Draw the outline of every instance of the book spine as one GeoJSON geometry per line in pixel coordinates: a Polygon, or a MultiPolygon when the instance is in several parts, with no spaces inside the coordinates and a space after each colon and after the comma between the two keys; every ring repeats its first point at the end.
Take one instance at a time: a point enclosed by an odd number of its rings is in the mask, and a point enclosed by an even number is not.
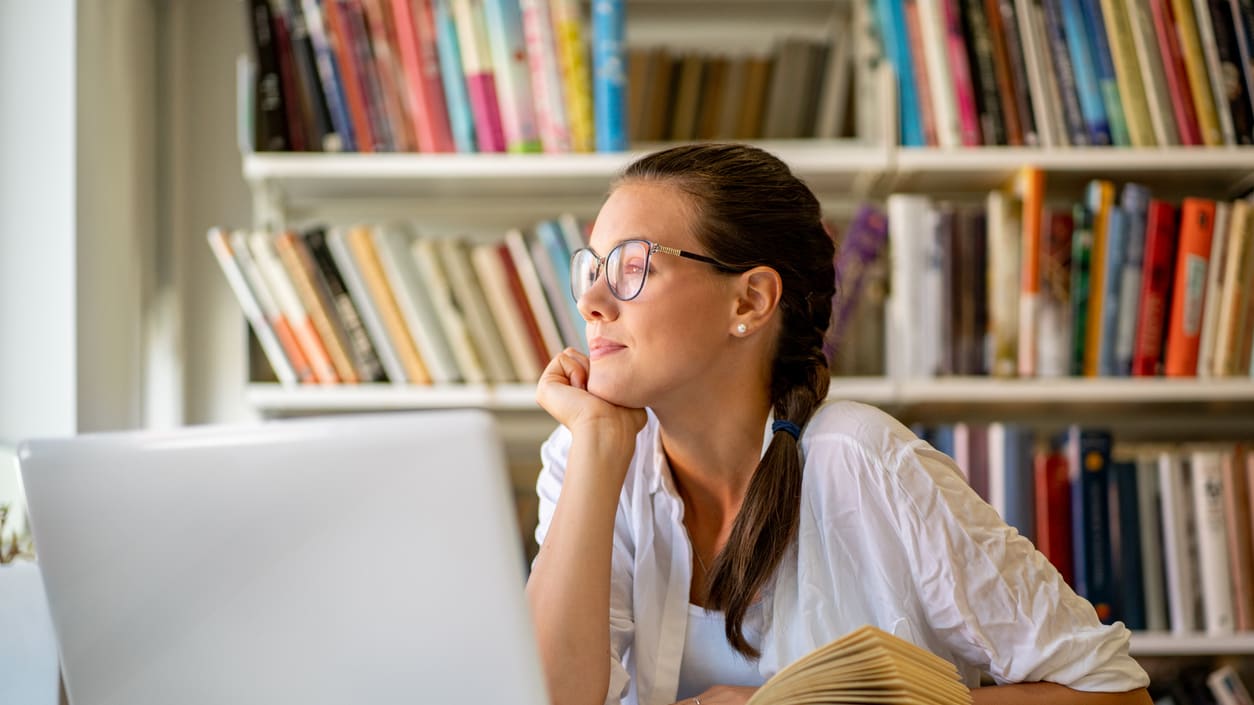
{"type": "Polygon", "coordinates": [[[295,151],[308,151],[309,146],[306,134],[303,93],[300,88],[295,61],[295,56],[286,17],[281,12],[272,11],[274,39],[283,95],[284,118],[288,129],[290,150],[295,151]]]}
{"type": "Polygon", "coordinates": [[[488,380],[480,353],[476,349],[460,307],[455,303],[451,287],[441,262],[433,240],[418,237],[410,243],[408,255],[425,292],[430,298],[435,320],[430,322],[433,334],[443,333],[442,339],[458,372],[457,379],[470,384],[483,384],[488,380]]]}
{"type": "Polygon", "coordinates": [[[1068,39],[1068,30],[1065,26],[1061,6],[1062,0],[1042,0],[1043,17],[1046,30],[1048,47],[1058,85],[1068,137],[1072,146],[1090,145],[1092,141],[1086,125],[1085,114],[1081,107],[1076,74],[1078,70],[1073,64],[1068,39]]]}
{"type": "Polygon", "coordinates": [[[296,386],[300,381],[294,368],[284,352],[283,348],[270,324],[267,320],[251,288],[245,279],[233,252],[226,233],[216,227],[208,231],[208,242],[246,318],[256,334],[263,351],[280,383],[285,386],[296,386]]]}
{"type": "MultiPolygon", "coordinates": [[[[396,151],[396,144],[389,119],[387,102],[377,66],[377,60],[368,30],[361,0],[344,0],[341,10],[350,50],[361,80],[363,97],[367,115],[375,141],[375,151],[385,152],[396,151]]],[[[377,45],[382,38],[374,40],[377,45]]]]}
{"type": "Polygon", "coordinates": [[[1005,192],[997,190],[990,193],[985,201],[988,223],[987,252],[989,267],[987,297],[992,348],[991,373],[998,377],[1014,377],[1017,373],[1019,357],[1019,297],[1022,279],[1020,271],[1021,263],[1020,248],[1022,244],[1017,219],[1012,217],[1010,199],[1005,192]]]}
{"type": "Polygon", "coordinates": [[[335,384],[340,380],[309,314],[305,309],[292,283],[279,260],[269,233],[262,231],[254,231],[249,236],[248,242],[250,250],[276,301],[291,325],[295,336],[314,373],[315,381],[321,384],[335,384]]]}
{"type": "Polygon", "coordinates": [[[1221,62],[1215,28],[1209,8],[1208,0],[1193,0],[1194,17],[1201,49],[1204,73],[1209,81],[1211,97],[1223,145],[1236,145],[1233,116],[1229,108],[1228,91],[1225,76],[1233,75],[1225,72],[1221,62]]]}
{"type": "Polygon", "coordinates": [[[1107,37],[1106,20],[1100,7],[1099,0],[1080,0],[1083,20],[1095,70],[1098,87],[1110,130],[1112,144],[1118,146],[1126,146],[1130,144],[1123,104],[1111,55],[1111,47],[1107,37]]]}
{"type": "Polygon", "coordinates": [[[1086,25],[1080,0],[1060,0],[1062,17],[1067,45],[1073,68],[1078,99],[1090,144],[1104,146],[1113,144],[1109,121],[1102,95],[1101,85],[1094,59],[1095,54],[1086,25]]]}
{"type": "Polygon", "coordinates": [[[1163,451],[1159,457],[1159,473],[1162,510],[1164,559],[1170,629],[1173,634],[1183,635],[1199,629],[1198,610],[1196,535],[1191,488],[1190,470],[1184,458],[1174,451],[1163,451]]]}
{"type": "Polygon", "coordinates": [[[303,13],[310,40],[315,53],[316,65],[333,127],[339,138],[339,146],[344,151],[350,152],[357,151],[358,141],[354,126],[349,114],[346,97],[337,59],[325,26],[323,14],[319,0],[302,0],[303,13]]]}
{"type": "Polygon", "coordinates": [[[549,153],[566,153],[572,150],[571,136],[557,55],[557,46],[547,0],[519,0],[522,14],[524,35],[535,103],[537,120],[543,149],[549,153]]]}
{"type": "Polygon", "coordinates": [[[1071,276],[1071,376],[1081,376],[1085,375],[1085,366],[1086,352],[1089,346],[1088,321],[1092,263],[1093,237],[1091,219],[1088,208],[1081,204],[1075,204],[1073,211],[1074,228],[1072,241],[1071,276]]]}
{"type": "Polygon", "coordinates": [[[1139,184],[1128,183],[1123,186],[1120,208],[1125,220],[1123,267],[1118,277],[1119,283],[1117,322],[1114,349],[1114,367],[1116,376],[1129,376],[1131,372],[1140,300],[1142,274],[1144,269],[1146,225],[1150,198],[1149,189],[1139,184]]]}
{"type": "Polygon", "coordinates": [[[1121,288],[1126,255],[1127,224],[1125,214],[1121,208],[1112,205],[1108,211],[1105,243],[1102,302],[1100,311],[1101,325],[1097,375],[1105,377],[1119,376],[1116,357],[1121,288]]]}
{"type": "Polygon", "coordinates": [[[551,0],[550,6],[556,43],[558,63],[560,68],[573,149],[577,152],[592,152],[595,147],[595,133],[592,110],[591,79],[588,64],[588,51],[579,4],[574,0],[551,0]]]}
{"type": "Polygon", "coordinates": [[[413,132],[413,122],[406,84],[397,55],[398,49],[396,30],[390,13],[383,7],[384,0],[362,0],[360,11],[363,15],[364,32],[370,51],[374,58],[374,66],[383,103],[385,120],[391,135],[392,146],[395,151],[412,152],[418,149],[413,132]]]}
{"type": "Polygon", "coordinates": [[[1161,373],[1166,326],[1176,253],[1177,232],[1174,206],[1162,201],[1151,199],[1147,211],[1146,240],[1136,338],[1132,364],[1132,376],[1155,376],[1161,373]]]}
{"type": "Polygon", "coordinates": [[[1152,67],[1141,67],[1134,44],[1134,31],[1123,0],[1101,0],[1101,10],[1105,20],[1105,27],[1116,79],[1118,98],[1126,123],[1128,136],[1132,146],[1139,148],[1156,146],[1158,142],[1152,122],[1141,75],[1149,76],[1152,67]]]}
{"type": "Polygon", "coordinates": [[[917,96],[920,108],[920,113],[925,143],[929,146],[938,146],[937,123],[934,107],[936,102],[932,95],[934,88],[931,83],[923,51],[923,43],[918,4],[916,0],[906,0],[903,7],[907,40],[911,47],[910,55],[917,96]]]}
{"type": "Polygon", "coordinates": [[[505,234],[509,253],[513,261],[527,301],[541,333],[548,359],[559,354],[564,347],[561,335],[534,262],[525,238],[520,230],[512,229],[505,234]]]}
{"type": "Polygon", "coordinates": [[[551,359],[550,349],[544,333],[533,309],[532,303],[508,242],[499,245],[497,249],[498,258],[502,265],[513,301],[519,316],[525,323],[538,366],[543,369],[551,359]]]}
{"type": "Polygon", "coordinates": [[[496,86],[496,74],[489,54],[484,19],[482,0],[451,0],[451,9],[455,24],[472,115],[474,120],[478,150],[482,152],[505,152],[505,141],[496,86]]]}
{"type": "Polygon", "coordinates": [[[629,143],[626,126],[626,93],[627,89],[625,33],[626,13],[624,0],[608,0],[592,4],[593,83],[594,95],[593,115],[596,123],[596,151],[609,152],[627,150],[629,143]]]}
{"type": "Polygon", "coordinates": [[[920,40],[918,48],[923,57],[932,101],[932,108],[938,145],[942,147],[956,147],[962,145],[962,139],[955,88],[947,53],[947,31],[945,18],[942,9],[943,0],[917,0],[920,40]]]}
{"type": "Polygon", "coordinates": [[[1176,271],[1172,292],[1172,305],[1165,352],[1165,375],[1175,377],[1191,377],[1196,375],[1199,345],[1205,300],[1207,275],[1215,215],[1215,201],[1187,197],[1182,203],[1180,231],[1176,271]]]}
{"type": "Polygon", "coordinates": [[[1137,61],[1140,67],[1149,117],[1158,145],[1173,146],[1181,143],[1168,88],[1164,58],[1159,48],[1155,31],[1151,2],[1144,0],[1123,0],[1130,23],[1130,28],[1137,61]]]}
{"type": "Polygon", "coordinates": [[[313,281],[312,263],[302,250],[304,246],[293,231],[283,231],[276,236],[274,244],[281,263],[286,271],[303,306],[309,315],[340,382],[354,384],[360,381],[345,348],[342,332],[332,318],[333,313],[317,289],[313,281]]]}
{"type": "Polygon", "coordinates": [[[387,336],[404,370],[404,379],[411,384],[431,385],[433,376],[419,351],[405,318],[402,313],[398,297],[404,295],[390,283],[374,241],[376,232],[367,227],[353,227],[345,234],[345,242],[354,261],[357,265],[387,332],[387,336]]]}
{"type": "Polygon", "coordinates": [[[371,288],[356,261],[348,245],[344,231],[337,228],[327,234],[326,245],[351,299],[352,303],[360,315],[361,322],[369,336],[388,381],[396,385],[403,385],[409,381],[406,369],[392,340],[381,307],[375,303],[371,288]]]}
{"type": "Polygon", "coordinates": [[[1151,519],[1139,515],[1138,472],[1136,461],[1130,459],[1111,460],[1110,469],[1110,503],[1114,593],[1117,617],[1131,630],[1145,630],[1147,621],[1143,585],[1143,569],[1140,524],[1151,519]]]}
{"type": "Polygon", "coordinates": [[[310,114],[312,132],[310,136],[309,148],[316,151],[337,152],[343,149],[342,138],[332,120],[317,63],[317,59],[301,3],[293,1],[289,6],[290,40],[292,44],[299,83],[304,87],[310,114]]]}
{"type": "Polygon", "coordinates": [[[365,80],[355,54],[346,17],[345,0],[319,0],[324,10],[327,43],[336,59],[339,70],[340,85],[344,93],[349,118],[353,126],[357,150],[361,152],[376,152],[377,137],[373,132],[367,105],[365,80]]]}
{"type": "Polygon", "coordinates": [[[1069,143],[1063,124],[1062,103],[1047,43],[1043,8],[1033,0],[1013,0],[1022,44],[1031,104],[1040,140],[1040,146],[1047,148],[1065,146],[1069,143]]]}
{"type": "Polygon", "coordinates": [[[261,311],[273,330],[277,339],[294,370],[299,382],[312,384],[317,382],[317,378],[308,359],[301,348],[291,323],[278,303],[263,273],[251,253],[247,233],[243,231],[232,231],[229,236],[229,241],[234,258],[257,301],[261,311]]]}
{"type": "Polygon", "coordinates": [[[1070,486],[1072,494],[1072,537],[1075,562],[1075,585],[1077,593],[1089,600],[1103,623],[1110,623],[1113,617],[1114,587],[1111,571],[1111,555],[1108,492],[1111,438],[1108,432],[1073,427],[1068,431],[1067,448],[1070,486]]]}
{"type": "Polygon", "coordinates": [[[979,115],[984,145],[1007,145],[1006,117],[1003,113],[995,63],[994,51],[988,20],[979,0],[960,0],[968,57],[975,87],[976,105],[979,115]]]}
{"type": "Polygon", "coordinates": [[[1049,210],[1044,218],[1047,224],[1042,241],[1040,299],[1037,324],[1038,358],[1038,377],[1062,377],[1070,374],[1071,304],[1072,236],[1074,227],[1072,214],[1061,210],[1049,210]]]}
{"type": "Polygon", "coordinates": [[[1019,300],[1018,361],[1018,375],[1025,377],[1037,376],[1038,368],[1038,343],[1037,338],[1041,292],[1041,267],[1042,229],[1044,221],[1044,202],[1045,180],[1044,172],[1034,167],[1023,167],[1016,176],[1016,194],[1021,201],[1020,288],[1019,300]]]}
{"type": "MultiPolygon", "coordinates": [[[[1254,0],[1229,0],[1234,34],[1237,43],[1239,59],[1238,65],[1243,79],[1246,94],[1249,100],[1251,112],[1254,115],[1254,0]]],[[[1253,133],[1250,139],[1254,139],[1253,133]]]]}
{"type": "MultiPolygon", "coordinates": [[[[517,0],[485,0],[484,9],[488,39],[501,107],[502,124],[507,151],[518,153],[540,152],[541,147],[526,57],[526,48],[522,32],[522,18],[517,0]]],[[[620,64],[620,71],[626,69],[620,64]]]]}
{"type": "MultiPolygon", "coordinates": [[[[1240,30],[1236,23],[1241,19],[1231,14],[1228,0],[1207,0],[1215,44],[1218,74],[1212,78],[1213,88],[1219,98],[1219,109],[1229,116],[1233,141],[1229,144],[1248,145],[1254,143],[1254,110],[1252,106],[1251,87],[1245,72],[1249,67],[1242,68],[1241,42],[1238,38],[1240,30]]],[[[1248,47],[1245,56],[1249,59],[1248,47]]]]}
{"type": "Polygon", "coordinates": [[[535,225],[536,238],[541,247],[542,252],[551,264],[556,280],[557,288],[552,302],[554,309],[562,309],[562,314],[569,319],[573,333],[571,345],[583,351],[588,350],[583,317],[571,292],[571,252],[568,248],[559,223],[555,220],[544,220],[535,225]]]}
{"type": "Polygon", "coordinates": [[[1239,446],[1222,454],[1222,473],[1226,547],[1230,567],[1235,629],[1244,632],[1254,629],[1254,548],[1251,544],[1251,520],[1249,484],[1243,463],[1244,449],[1239,446]]]}
{"type": "Polygon", "coordinates": [[[1148,0],[1150,4],[1159,50],[1164,62],[1164,71],[1170,100],[1180,133],[1181,144],[1190,146],[1203,144],[1199,123],[1193,104],[1188,74],[1181,51],[1170,6],[1170,0],[1148,0]]]}
{"type": "Polygon", "coordinates": [[[464,382],[463,372],[458,365],[449,340],[443,332],[432,294],[433,286],[424,279],[412,257],[411,248],[417,237],[412,231],[402,226],[377,227],[372,233],[374,246],[388,285],[394,293],[396,302],[409,334],[434,383],[441,384],[464,382]]]}
{"type": "Polygon", "coordinates": [[[432,0],[393,0],[391,5],[396,27],[403,72],[407,83],[415,137],[420,152],[454,152],[455,148],[441,77],[442,64],[438,51],[432,0]]]}
{"type": "Polygon", "coordinates": [[[1040,448],[1034,454],[1035,535],[1038,548],[1059,572],[1067,584],[1074,586],[1074,569],[1071,538],[1072,514],[1067,462],[1062,453],[1052,449],[1040,448]]]}
{"type": "Polygon", "coordinates": [[[485,244],[472,247],[470,256],[472,265],[482,288],[486,305],[504,343],[503,348],[519,380],[523,382],[536,382],[540,374],[542,361],[536,356],[524,318],[517,310],[496,245],[485,244]]]}
{"type": "Polygon", "coordinates": [[[444,238],[437,242],[438,255],[443,269],[449,277],[452,286],[453,306],[462,312],[475,349],[481,358],[488,381],[494,384],[506,383],[517,380],[519,376],[513,368],[499,330],[492,318],[485,296],[485,292],[472,268],[469,246],[463,241],[453,238],[444,238]]]}
{"type": "Polygon", "coordinates": [[[1145,605],[1146,629],[1154,631],[1166,631],[1169,626],[1164,582],[1163,543],[1158,466],[1157,458],[1150,455],[1141,455],[1137,461],[1137,487],[1142,570],[1142,590],[1145,605]]]}
{"type": "Polygon", "coordinates": [[[343,326],[348,351],[362,382],[384,381],[384,370],[368,330],[363,322],[362,317],[329,248],[326,231],[322,228],[315,228],[305,234],[304,239],[315,266],[320,288],[324,289],[329,300],[343,326]]]}
{"type": "Polygon", "coordinates": [[[252,45],[257,67],[253,85],[254,123],[254,148],[259,151],[287,151],[291,145],[285,107],[288,97],[284,95],[278,44],[275,35],[275,23],[268,0],[248,0],[247,8],[252,45]]]}
{"type": "Polygon", "coordinates": [[[1192,497],[1195,509],[1199,555],[1199,565],[1203,591],[1204,627],[1208,635],[1217,636],[1233,634],[1235,623],[1230,581],[1231,575],[1226,546],[1226,525],[1221,451],[1208,449],[1192,451],[1192,497]]]}
{"type": "Polygon", "coordinates": [[[1216,105],[1207,73],[1207,67],[1195,14],[1190,0],[1171,0],[1170,6],[1185,68],[1187,72],[1192,103],[1196,112],[1203,143],[1209,146],[1220,146],[1224,144],[1224,137],[1221,130],[1216,105]]]}
{"type": "Polygon", "coordinates": [[[1225,274],[1230,257],[1228,231],[1231,209],[1230,204],[1225,202],[1216,202],[1213,231],[1210,254],[1206,278],[1206,285],[1197,359],[1197,376],[1202,377],[1214,377],[1219,334],[1220,313],[1225,287],[1225,274]]]}
{"type": "MultiPolygon", "coordinates": [[[[1214,376],[1232,376],[1237,374],[1248,355],[1248,346],[1246,330],[1250,304],[1250,282],[1254,280],[1254,246],[1249,203],[1238,200],[1228,206],[1229,216],[1222,235],[1217,231],[1214,240],[1226,240],[1226,253],[1222,261],[1212,260],[1212,271],[1223,266],[1223,281],[1218,298],[1207,303],[1208,311],[1211,306],[1218,306],[1216,339],[1212,372],[1214,376]]],[[[1221,228],[1218,216],[1215,227],[1221,228]]]]}
{"type": "Polygon", "coordinates": [[[1026,54],[1027,49],[1024,43],[1013,0],[999,0],[998,8],[1006,49],[1015,109],[1020,121],[1024,145],[1035,147],[1043,146],[1041,131],[1042,127],[1038,124],[1031,94],[1026,54]]]}
{"type": "Polygon", "coordinates": [[[1100,352],[1102,348],[1106,285],[1106,261],[1108,254],[1108,243],[1109,217],[1112,209],[1114,188],[1110,181],[1096,180],[1090,183],[1086,191],[1086,204],[1092,219],[1092,245],[1090,261],[1089,291],[1085,341],[1084,374],[1089,377],[1098,376],[1100,352]]]}
{"type": "Polygon", "coordinates": [[[915,83],[902,3],[889,0],[875,0],[876,17],[885,52],[896,73],[898,96],[899,141],[902,146],[926,146],[920,117],[920,109],[915,83]]]}
{"type": "Polygon", "coordinates": [[[474,121],[461,54],[461,49],[456,27],[448,0],[433,0],[434,6],[435,37],[439,58],[439,69],[444,91],[453,141],[458,153],[472,153],[478,150],[474,121]]]}

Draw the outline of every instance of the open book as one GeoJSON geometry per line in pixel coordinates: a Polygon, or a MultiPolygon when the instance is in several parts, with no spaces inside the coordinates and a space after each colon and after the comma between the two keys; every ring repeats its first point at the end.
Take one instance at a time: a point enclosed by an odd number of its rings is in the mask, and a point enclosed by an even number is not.
{"type": "Polygon", "coordinates": [[[777,673],[756,692],[746,705],[789,705],[859,703],[890,703],[904,705],[969,705],[972,701],[969,690],[960,681],[956,667],[943,659],[911,643],[871,626],[864,626],[810,653],[777,673]]]}

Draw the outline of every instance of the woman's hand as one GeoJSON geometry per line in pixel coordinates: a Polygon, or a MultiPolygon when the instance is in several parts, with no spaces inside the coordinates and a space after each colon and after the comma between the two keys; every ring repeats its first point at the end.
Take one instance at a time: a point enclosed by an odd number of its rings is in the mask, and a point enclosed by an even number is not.
{"type": "Polygon", "coordinates": [[[724,686],[720,685],[712,687],[694,698],[688,698],[680,701],[674,705],[742,705],[753,696],[757,689],[752,687],[724,686]]]}
{"type": "Polygon", "coordinates": [[[573,431],[579,426],[587,424],[598,425],[601,429],[610,428],[623,431],[633,438],[646,422],[647,416],[643,409],[634,409],[618,406],[602,399],[587,391],[591,363],[585,354],[574,348],[566,348],[552,360],[541,375],[537,388],[537,401],[555,420],[573,431]]]}

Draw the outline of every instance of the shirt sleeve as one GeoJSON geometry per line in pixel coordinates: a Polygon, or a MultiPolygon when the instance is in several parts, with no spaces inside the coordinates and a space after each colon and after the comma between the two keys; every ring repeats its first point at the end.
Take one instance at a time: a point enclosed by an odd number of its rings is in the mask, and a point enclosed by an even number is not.
{"type": "Polygon", "coordinates": [[[913,578],[932,628],[938,636],[973,665],[988,671],[999,684],[1046,681],[1085,691],[1122,692],[1149,685],[1148,675],[1127,652],[1131,632],[1121,623],[1102,625],[1090,603],[1076,594],[1047,559],[1030,542],[1002,520],[963,479],[953,460],[916,439],[889,461],[886,489],[899,534],[915,568],[913,578]]]}
{"type": "MultiPolygon", "coordinates": [[[[631,679],[623,658],[634,637],[635,627],[632,599],[633,569],[633,551],[621,500],[615,524],[614,544],[612,552],[610,608],[609,619],[610,641],[610,678],[605,704],[620,703],[627,694],[631,679]]],[[[535,534],[536,544],[542,548],[559,498],[572,437],[568,429],[562,425],[546,440],[541,449],[542,468],[537,482],[538,508],[538,522],[535,534]]],[[[541,551],[535,560],[540,560],[541,551]]]]}

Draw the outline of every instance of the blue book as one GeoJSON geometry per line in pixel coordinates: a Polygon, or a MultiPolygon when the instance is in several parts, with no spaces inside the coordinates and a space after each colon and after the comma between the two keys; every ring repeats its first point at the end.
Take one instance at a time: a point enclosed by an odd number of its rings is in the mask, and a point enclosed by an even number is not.
{"type": "Polygon", "coordinates": [[[504,131],[507,151],[518,153],[541,152],[541,147],[527,62],[521,11],[518,0],[485,0],[483,7],[504,131]]]}
{"type": "Polygon", "coordinates": [[[936,450],[953,459],[955,453],[954,430],[953,425],[943,425],[937,426],[932,430],[930,442],[936,450]]]}
{"type": "Polygon", "coordinates": [[[1106,112],[1113,145],[1130,147],[1131,143],[1118,86],[1104,19],[1099,0],[1082,0],[1084,17],[1095,62],[1099,89],[1106,112]]]}
{"type": "Polygon", "coordinates": [[[351,121],[347,110],[347,103],[337,61],[330,47],[322,17],[321,2],[317,0],[303,0],[304,15],[308,34],[315,53],[315,63],[333,127],[340,137],[341,148],[347,152],[357,151],[357,144],[351,121]]]}
{"type": "Polygon", "coordinates": [[[1054,65],[1068,138],[1072,146],[1082,146],[1090,143],[1079,101],[1075,79],[1075,70],[1072,64],[1062,18],[1062,11],[1059,4],[1063,0],[1042,0],[1048,47],[1054,65]]]}
{"type": "MultiPolygon", "coordinates": [[[[1105,243],[1105,254],[1103,288],[1101,311],[1101,332],[1099,338],[1098,361],[1098,376],[1121,376],[1116,360],[1116,349],[1120,306],[1121,282],[1126,256],[1126,216],[1119,207],[1112,206],[1108,216],[1105,243]]],[[[1129,368],[1121,374],[1126,377],[1130,371],[1130,357],[1129,368]]]]}
{"type": "Polygon", "coordinates": [[[597,0],[592,3],[593,88],[596,150],[602,152],[625,151],[629,145],[626,123],[626,54],[624,41],[625,27],[625,14],[624,0],[597,0]]]}
{"type": "Polygon", "coordinates": [[[1035,541],[1035,480],[1033,456],[1034,435],[1031,430],[1012,424],[1002,424],[1003,441],[1001,465],[1005,473],[1001,479],[1004,496],[1004,511],[1003,518],[1007,524],[1016,528],[1020,534],[1030,541],[1035,541]]]}
{"type": "Polygon", "coordinates": [[[434,0],[434,22],[436,30],[436,40],[442,84],[444,89],[452,134],[457,153],[472,153],[477,151],[476,135],[461,58],[460,44],[448,0],[434,0]]]}
{"type": "Polygon", "coordinates": [[[926,146],[920,115],[921,111],[917,94],[909,43],[905,23],[903,3],[897,0],[876,0],[876,18],[884,47],[884,53],[893,64],[898,89],[900,132],[901,146],[926,146]]]}
{"type": "Polygon", "coordinates": [[[1080,0],[1061,0],[1062,16],[1066,41],[1073,68],[1077,95],[1090,144],[1104,146],[1111,145],[1110,129],[1104,103],[1102,99],[1092,50],[1080,5],[1080,0]]]}
{"type": "Polygon", "coordinates": [[[561,300],[551,302],[556,316],[562,316],[566,318],[576,338],[575,344],[583,350],[587,352],[586,328],[583,324],[584,320],[578,308],[577,302],[571,294],[570,280],[571,272],[570,266],[571,254],[567,246],[559,225],[555,220],[545,220],[538,223],[536,227],[537,238],[547,254],[557,280],[561,300]]]}
{"type": "Polygon", "coordinates": [[[1072,426],[1067,430],[1065,445],[1070,479],[1072,518],[1072,538],[1075,588],[1077,593],[1092,603],[1100,620],[1107,624],[1112,623],[1115,589],[1112,565],[1111,534],[1108,493],[1110,456],[1113,438],[1109,432],[1072,426]]]}
{"type": "Polygon", "coordinates": [[[1113,514],[1111,518],[1112,554],[1115,583],[1118,587],[1113,618],[1122,620],[1130,630],[1146,630],[1146,612],[1139,511],[1137,465],[1132,461],[1113,461],[1110,466],[1110,508],[1113,514]]]}
{"type": "Polygon", "coordinates": [[[1124,219],[1125,255],[1121,281],[1119,314],[1115,347],[1115,358],[1117,374],[1121,376],[1130,375],[1139,313],[1148,211],[1151,192],[1147,187],[1134,183],[1126,183],[1122,190],[1120,204],[1124,219]]]}

